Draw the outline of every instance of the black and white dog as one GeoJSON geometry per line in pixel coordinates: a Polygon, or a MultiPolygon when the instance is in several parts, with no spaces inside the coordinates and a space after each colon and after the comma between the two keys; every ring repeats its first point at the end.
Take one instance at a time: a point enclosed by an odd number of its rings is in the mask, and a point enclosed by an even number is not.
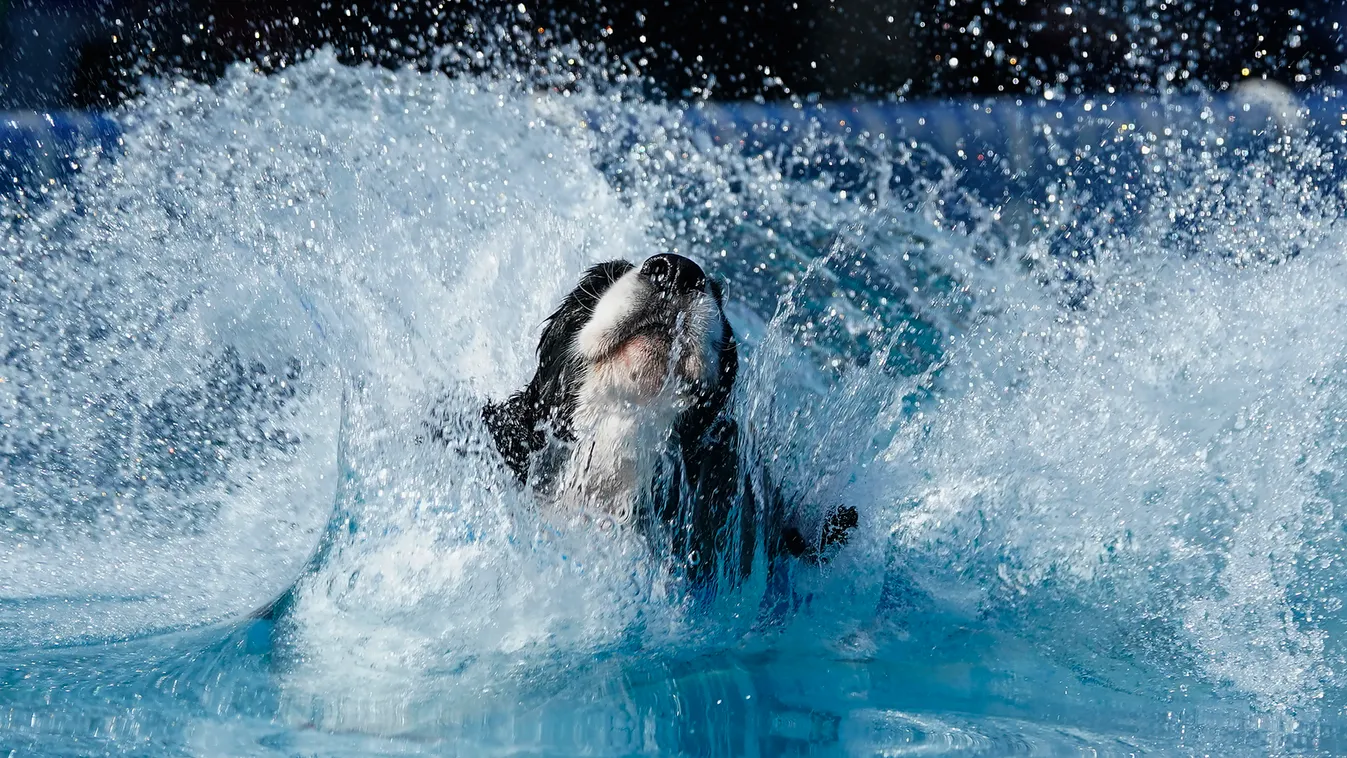
{"type": "Polygon", "coordinates": [[[645,534],[657,551],[682,564],[694,583],[720,575],[734,580],[749,574],[760,535],[770,566],[782,555],[818,560],[830,545],[843,543],[858,519],[854,508],[835,509],[814,539],[808,539],[792,523],[785,501],[770,487],[750,484],[750,469],[740,458],[741,442],[729,402],[738,367],[736,339],[724,314],[722,288],[689,258],[673,254],[653,255],[639,267],[622,260],[592,266],[546,322],[538,347],[539,366],[529,385],[503,402],[487,404],[482,415],[497,449],[520,480],[533,488],[543,507],[561,515],[588,516],[645,534]]]}

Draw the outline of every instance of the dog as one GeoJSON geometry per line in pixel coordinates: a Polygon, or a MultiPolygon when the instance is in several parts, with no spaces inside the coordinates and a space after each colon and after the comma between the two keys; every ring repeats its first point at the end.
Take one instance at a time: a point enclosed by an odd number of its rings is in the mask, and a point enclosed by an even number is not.
{"type": "Polygon", "coordinates": [[[785,555],[818,562],[845,539],[858,520],[854,507],[835,508],[812,540],[793,524],[785,499],[770,484],[753,486],[730,401],[738,369],[738,342],[725,316],[722,286],[691,259],[675,254],[659,254],[637,266],[622,259],[592,266],[546,321],[537,347],[538,367],[528,385],[502,402],[487,402],[481,416],[499,454],[520,483],[533,488],[542,507],[563,516],[590,518],[613,528],[637,528],[661,554],[685,568],[690,581],[700,583],[721,575],[735,581],[750,574],[759,538],[764,539],[769,568],[785,555]]]}

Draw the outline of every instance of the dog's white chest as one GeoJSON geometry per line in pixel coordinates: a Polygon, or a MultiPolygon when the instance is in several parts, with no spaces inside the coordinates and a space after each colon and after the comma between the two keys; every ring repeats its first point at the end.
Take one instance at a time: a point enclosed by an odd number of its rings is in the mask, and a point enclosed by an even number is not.
{"type": "Polygon", "coordinates": [[[573,429],[576,439],[562,472],[554,496],[554,506],[565,513],[612,517],[617,523],[628,523],[633,519],[638,498],[655,476],[657,463],[669,439],[677,412],[676,404],[671,400],[640,406],[615,400],[582,398],[573,429]]]}

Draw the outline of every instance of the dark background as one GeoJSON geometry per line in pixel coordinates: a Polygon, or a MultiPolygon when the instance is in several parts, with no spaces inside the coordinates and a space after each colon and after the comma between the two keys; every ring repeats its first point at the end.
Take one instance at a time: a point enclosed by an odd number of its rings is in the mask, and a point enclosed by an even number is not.
{"type": "Polygon", "coordinates": [[[1087,93],[1230,88],[1245,80],[1266,78],[1296,89],[1340,82],[1347,11],[1341,0],[1238,0],[1218,3],[1164,0],[1099,0],[1092,5],[1022,0],[536,0],[518,3],[415,0],[411,3],[298,0],[194,0],[169,4],[150,0],[0,0],[0,109],[106,108],[134,94],[139,75],[178,73],[209,80],[232,61],[249,60],[264,69],[279,68],[318,45],[331,45],[343,60],[456,68],[493,65],[502,57],[527,68],[539,53],[568,42],[589,59],[622,60],[649,77],[645,87],[667,97],[772,98],[817,95],[828,99],[1044,93],[1065,96],[1087,93]],[[448,42],[449,59],[433,57],[448,42]]]}

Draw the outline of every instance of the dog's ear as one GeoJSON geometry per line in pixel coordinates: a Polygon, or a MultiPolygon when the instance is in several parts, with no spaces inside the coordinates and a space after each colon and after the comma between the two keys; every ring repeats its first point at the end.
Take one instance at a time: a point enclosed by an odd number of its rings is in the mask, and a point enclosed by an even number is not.
{"type": "Polygon", "coordinates": [[[738,370],[738,355],[736,338],[728,322],[723,319],[724,332],[719,342],[719,369],[713,384],[699,390],[695,403],[680,416],[676,429],[679,438],[687,442],[702,440],[703,436],[714,431],[719,420],[726,417],[738,370]]]}
{"type": "Polygon", "coordinates": [[[738,363],[737,339],[730,324],[724,313],[724,297],[721,283],[714,279],[709,282],[712,296],[721,315],[724,331],[719,343],[719,363],[720,369],[716,387],[714,391],[718,396],[718,402],[723,404],[727,400],[733,389],[737,377],[738,363]]]}
{"type": "Polygon", "coordinates": [[[717,390],[723,398],[728,398],[732,391],[737,377],[738,365],[738,357],[737,342],[727,320],[725,326],[725,336],[720,351],[720,372],[717,390]]]}
{"type": "Polygon", "coordinates": [[[495,443],[497,449],[508,466],[522,482],[526,482],[530,456],[546,444],[545,434],[540,430],[535,412],[536,404],[528,397],[526,391],[517,393],[502,403],[488,402],[482,412],[483,420],[495,443]]]}

